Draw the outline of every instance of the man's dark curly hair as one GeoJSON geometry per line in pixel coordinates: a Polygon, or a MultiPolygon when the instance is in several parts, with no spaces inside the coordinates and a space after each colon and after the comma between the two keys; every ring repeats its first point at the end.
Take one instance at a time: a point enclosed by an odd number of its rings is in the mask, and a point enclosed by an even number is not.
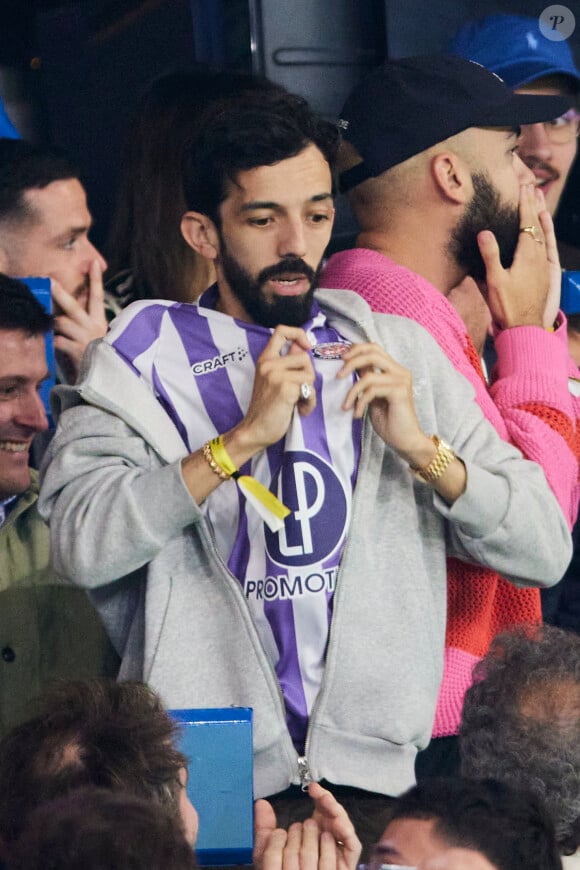
{"type": "Polygon", "coordinates": [[[65,682],[47,696],[42,713],[12,729],[0,742],[0,790],[6,799],[0,800],[0,841],[7,845],[17,839],[30,813],[39,805],[83,786],[93,786],[123,791],[166,806],[179,818],[180,769],[187,764],[187,758],[174,747],[174,740],[178,726],[169,716],[157,695],[144,684],[100,679],[65,682]]]}
{"type": "Polygon", "coordinates": [[[580,845],[580,636],[549,626],[526,628],[497,636],[487,654],[475,669],[475,683],[466,694],[460,730],[462,773],[471,778],[493,777],[518,788],[528,789],[544,802],[554,822],[559,846],[562,854],[572,854],[580,845]]]}
{"type": "Polygon", "coordinates": [[[235,100],[225,100],[215,104],[208,109],[200,126],[201,131],[184,159],[184,189],[188,208],[208,216],[219,227],[219,207],[228,195],[229,185],[236,184],[238,173],[262,166],[269,166],[297,155],[312,143],[320,150],[331,169],[335,189],[334,173],[340,135],[336,126],[318,117],[301,97],[276,90],[271,93],[246,94],[235,100]]]}

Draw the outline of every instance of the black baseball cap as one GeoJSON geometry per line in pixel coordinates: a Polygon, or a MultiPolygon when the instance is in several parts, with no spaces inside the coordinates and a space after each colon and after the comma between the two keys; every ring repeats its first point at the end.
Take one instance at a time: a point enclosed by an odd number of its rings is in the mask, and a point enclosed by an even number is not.
{"type": "Polygon", "coordinates": [[[433,55],[407,58],[386,63],[361,81],[347,99],[338,125],[343,129],[343,138],[355,147],[364,161],[340,175],[341,190],[346,191],[446,139],[471,127],[514,127],[546,121],[559,117],[569,109],[569,98],[557,96],[517,95],[496,75],[475,62],[451,55],[433,55]]]}

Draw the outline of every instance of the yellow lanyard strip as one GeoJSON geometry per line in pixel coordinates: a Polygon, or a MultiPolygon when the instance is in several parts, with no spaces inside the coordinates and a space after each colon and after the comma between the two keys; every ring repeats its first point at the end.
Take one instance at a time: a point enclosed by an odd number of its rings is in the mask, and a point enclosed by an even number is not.
{"type": "Polygon", "coordinates": [[[291,512],[277,497],[252,476],[246,475],[241,475],[228,454],[223,442],[223,438],[221,435],[209,441],[212,456],[218,467],[235,480],[249,503],[255,508],[272,532],[278,532],[283,528],[284,520],[291,512]]]}

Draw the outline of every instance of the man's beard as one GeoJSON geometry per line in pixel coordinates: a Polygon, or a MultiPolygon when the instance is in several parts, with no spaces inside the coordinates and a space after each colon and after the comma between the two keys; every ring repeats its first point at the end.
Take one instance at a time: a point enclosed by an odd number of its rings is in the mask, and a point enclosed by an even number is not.
{"type": "Polygon", "coordinates": [[[314,293],[318,283],[321,265],[315,271],[300,258],[292,256],[285,257],[277,263],[264,269],[254,278],[230,255],[222,237],[221,243],[220,264],[225,278],[232,292],[253,322],[264,327],[273,328],[280,324],[296,327],[302,327],[310,317],[314,293]],[[268,280],[282,277],[289,274],[306,276],[310,283],[309,290],[303,294],[295,296],[285,296],[273,294],[271,301],[265,297],[263,286],[268,280]]]}
{"type": "Polygon", "coordinates": [[[502,204],[499,192],[485,173],[473,173],[472,178],[474,190],[473,196],[462,217],[452,233],[449,245],[449,251],[454,260],[477,282],[486,282],[486,269],[478,247],[477,234],[483,230],[490,230],[494,234],[499,247],[501,264],[506,269],[512,265],[519,237],[519,210],[517,206],[502,204]]]}

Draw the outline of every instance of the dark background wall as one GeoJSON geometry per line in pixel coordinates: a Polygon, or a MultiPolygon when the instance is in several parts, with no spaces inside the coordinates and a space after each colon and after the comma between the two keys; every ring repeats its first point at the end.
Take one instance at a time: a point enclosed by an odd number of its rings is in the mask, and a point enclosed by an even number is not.
{"type": "MultiPolygon", "coordinates": [[[[539,16],[549,0],[437,0],[287,0],[69,0],[0,0],[0,92],[14,121],[25,136],[58,143],[72,152],[83,168],[95,219],[95,238],[99,243],[104,238],[111,212],[123,138],[137,102],[149,82],[165,71],[199,61],[219,66],[258,71],[307,97],[319,112],[335,118],[348,91],[365,70],[386,58],[444,50],[451,36],[464,21],[491,12],[515,12],[539,16]]],[[[568,215],[580,208],[580,178],[572,184],[558,220],[569,227],[568,215]]],[[[567,0],[577,17],[577,26],[570,42],[580,65],[580,2],[567,0]]],[[[580,235],[579,216],[573,232],[580,235]]]]}

